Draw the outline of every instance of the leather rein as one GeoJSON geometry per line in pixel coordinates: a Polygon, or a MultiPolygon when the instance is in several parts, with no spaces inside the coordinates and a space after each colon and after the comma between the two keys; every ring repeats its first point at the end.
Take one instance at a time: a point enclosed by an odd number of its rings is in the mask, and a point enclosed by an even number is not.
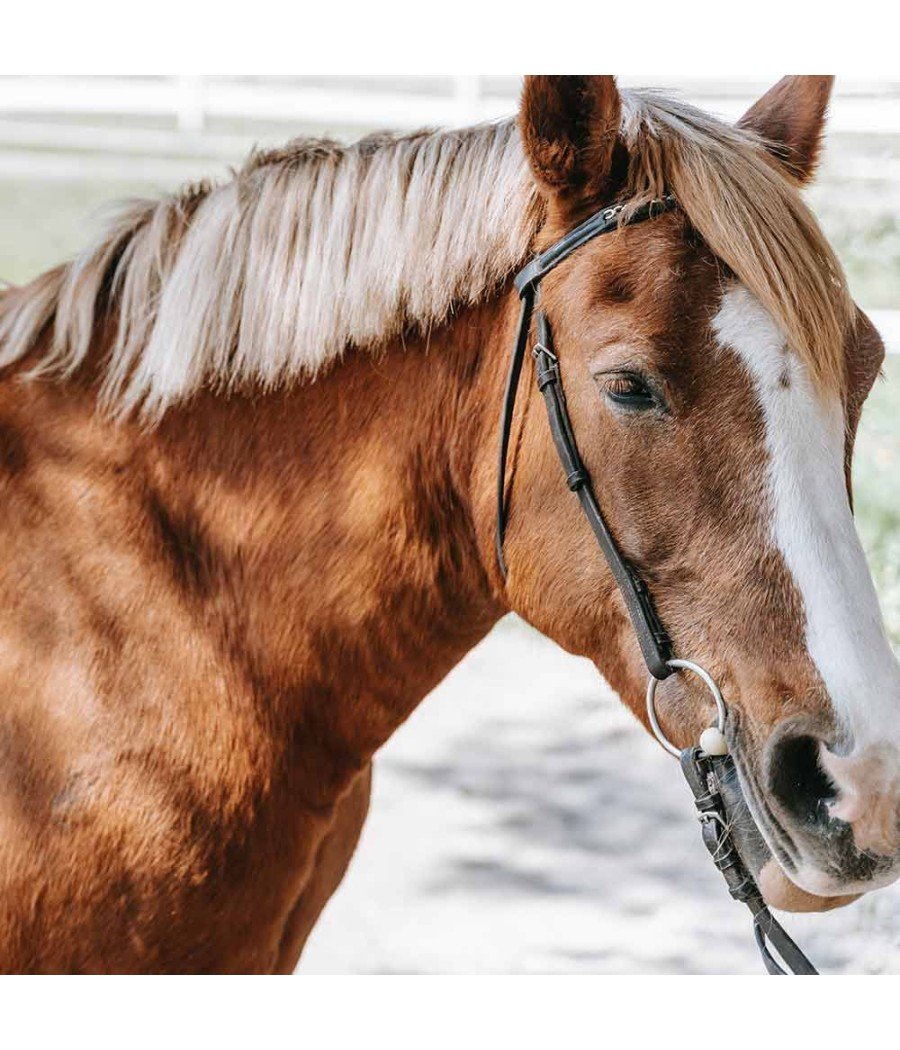
{"type": "Polygon", "coordinates": [[[508,518],[507,465],[514,409],[534,319],[537,338],[532,347],[536,381],[545,404],[550,431],[570,490],[575,493],[620,591],[650,675],[647,692],[647,711],[653,731],[667,751],[679,758],[681,768],[693,794],[704,841],[733,898],[748,906],[753,917],[754,934],[768,974],[817,975],[816,970],[769,910],[732,836],[730,816],[720,787],[726,779],[737,777],[725,736],[727,710],[716,683],[705,669],[692,661],[672,658],[672,643],[657,614],[649,589],[635,568],[622,555],[604,519],[587,470],[579,454],[563,390],[559,358],[555,352],[549,320],[538,307],[541,280],[582,246],[604,234],[660,216],[678,207],[671,194],[629,210],[622,203],[607,207],[592,215],[528,263],[513,280],[521,301],[520,321],[510,360],[501,416],[497,482],[496,549],[501,575],[508,578],[503,546],[508,518]],[[655,693],[658,682],[683,669],[698,675],[710,690],[717,707],[717,724],[701,733],[699,745],[679,750],[665,737],[655,711],[655,693]],[[787,968],[783,968],[770,951],[771,943],[787,968]]]}

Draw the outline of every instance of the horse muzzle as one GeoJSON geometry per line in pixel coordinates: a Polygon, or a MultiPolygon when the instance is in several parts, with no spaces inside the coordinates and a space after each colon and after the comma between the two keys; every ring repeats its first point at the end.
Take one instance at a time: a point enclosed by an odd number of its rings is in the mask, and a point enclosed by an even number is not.
{"type": "Polygon", "coordinates": [[[727,810],[732,836],[745,863],[754,876],[765,900],[771,907],[790,912],[821,912],[841,907],[859,898],[859,893],[839,894],[814,894],[800,887],[786,872],[785,866],[774,857],[749,806],[736,769],[733,764],[729,771],[720,776],[720,786],[727,810]]]}
{"type": "Polygon", "coordinates": [[[900,874],[900,752],[886,744],[850,748],[839,744],[807,721],[793,720],[778,726],[763,750],[757,791],[759,813],[756,818],[790,880],[812,894],[824,897],[857,895],[892,883],[900,874]]]}
{"type": "MultiPolygon", "coordinates": [[[[892,782],[884,771],[892,767],[886,756],[881,758],[882,775],[874,776],[872,759],[862,762],[843,759],[827,749],[825,734],[813,735],[808,722],[787,721],[777,728],[763,748],[742,746],[744,734],[734,712],[728,711],[716,683],[702,667],[689,661],[671,661],[673,668],[689,671],[703,680],[716,706],[716,723],[699,735],[700,752],[722,757],[714,760],[716,786],[721,798],[728,835],[767,903],[782,910],[811,912],[828,910],[848,904],[865,892],[892,882],[900,872],[892,838],[897,824],[891,817],[867,827],[867,841],[889,842],[891,848],[880,856],[854,838],[854,827],[841,817],[859,805],[858,792],[848,788],[842,796],[827,769],[854,770],[859,784],[892,782]],[[819,757],[820,750],[831,756],[831,766],[819,757]]],[[[686,756],[663,733],[655,708],[656,681],[651,679],[647,692],[647,711],[652,730],[664,747],[673,755],[686,756]]],[[[862,819],[872,824],[874,818],[867,812],[862,819]]]]}

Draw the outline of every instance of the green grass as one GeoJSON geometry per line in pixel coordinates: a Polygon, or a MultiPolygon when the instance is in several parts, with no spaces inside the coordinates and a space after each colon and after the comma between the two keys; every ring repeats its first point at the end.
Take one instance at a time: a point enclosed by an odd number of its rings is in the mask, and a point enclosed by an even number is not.
{"type": "MultiPolygon", "coordinates": [[[[156,193],[171,188],[146,182],[51,182],[0,179],[0,277],[19,283],[77,252],[87,241],[96,225],[96,213],[110,200],[156,193]]],[[[858,526],[871,564],[893,642],[900,647],[900,500],[896,480],[900,472],[900,356],[887,359],[884,378],[876,384],[863,413],[854,466],[854,484],[858,526]]],[[[856,296],[869,305],[900,308],[900,226],[892,214],[871,220],[861,233],[842,208],[824,208],[823,221],[847,269],[856,296]]],[[[822,193],[822,203],[830,198],[822,193]]]]}
{"type": "Polygon", "coordinates": [[[891,207],[862,217],[844,201],[843,206],[833,205],[816,209],[825,232],[843,264],[851,290],[856,300],[870,309],[900,309],[900,222],[895,211],[891,207]]]}
{"type": "Polygon", "coordinates": [[[900,355],[888,357],[884,370],[884,377],[877,382],[865,406],[858,436],[853,469],[855,507],[859,531],[875,578],[890,635],[896,647],[900,647],[900,503],[897,480],[900,469],[900,355]]]}
{"type": "Polygon", "coordinates": [[[26,181],[0,179],[0,278],[15,283],[27,281],[51,266],[72,256],[87,243],[98,226],[101,211],[109,201],[159,192],[149,183],[26,181]]]}

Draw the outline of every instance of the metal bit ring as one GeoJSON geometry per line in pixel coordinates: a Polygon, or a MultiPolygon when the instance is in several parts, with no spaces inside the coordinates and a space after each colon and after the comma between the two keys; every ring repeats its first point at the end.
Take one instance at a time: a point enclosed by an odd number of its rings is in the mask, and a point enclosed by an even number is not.
{"type": "MultiPolygon", "coordinates": [[[[714,679],[701,665],[689,660],[673,658],[667,661],[668,666],[676,670],[685,670],[696,674],[706,685],[715,702],[717,713],[717,729],[724,735],[727,710],[721,693],[714,679]]],[[[659,679],[651,676],[648,683],[646,695],[647,714],[654,734],[664,749],[676,758],[680,758],[681,752],[665,735],[658,720],[655,703],[655,697],[659,679]]]]}

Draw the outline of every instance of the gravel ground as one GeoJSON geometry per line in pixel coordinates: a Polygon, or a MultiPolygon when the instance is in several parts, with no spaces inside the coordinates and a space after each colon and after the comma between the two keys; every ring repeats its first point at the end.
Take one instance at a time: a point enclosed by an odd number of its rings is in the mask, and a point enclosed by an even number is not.
{"type": "MultiPolygon", "coordinates": [[[[762,973],[745,910],[731,901],[701,844],[688,793],[676,766],[643,731],[586,661],[570,656],[517,620],[507,619],[471,653],[421,706],[377,757],[372,810],[349,873],[322,916],[299,967],[299,973],[762,973]]],[[[785,917],[785,923],[824,972],[900,973],[900,889],[891,887],[837,913],[785,917]]]]}

